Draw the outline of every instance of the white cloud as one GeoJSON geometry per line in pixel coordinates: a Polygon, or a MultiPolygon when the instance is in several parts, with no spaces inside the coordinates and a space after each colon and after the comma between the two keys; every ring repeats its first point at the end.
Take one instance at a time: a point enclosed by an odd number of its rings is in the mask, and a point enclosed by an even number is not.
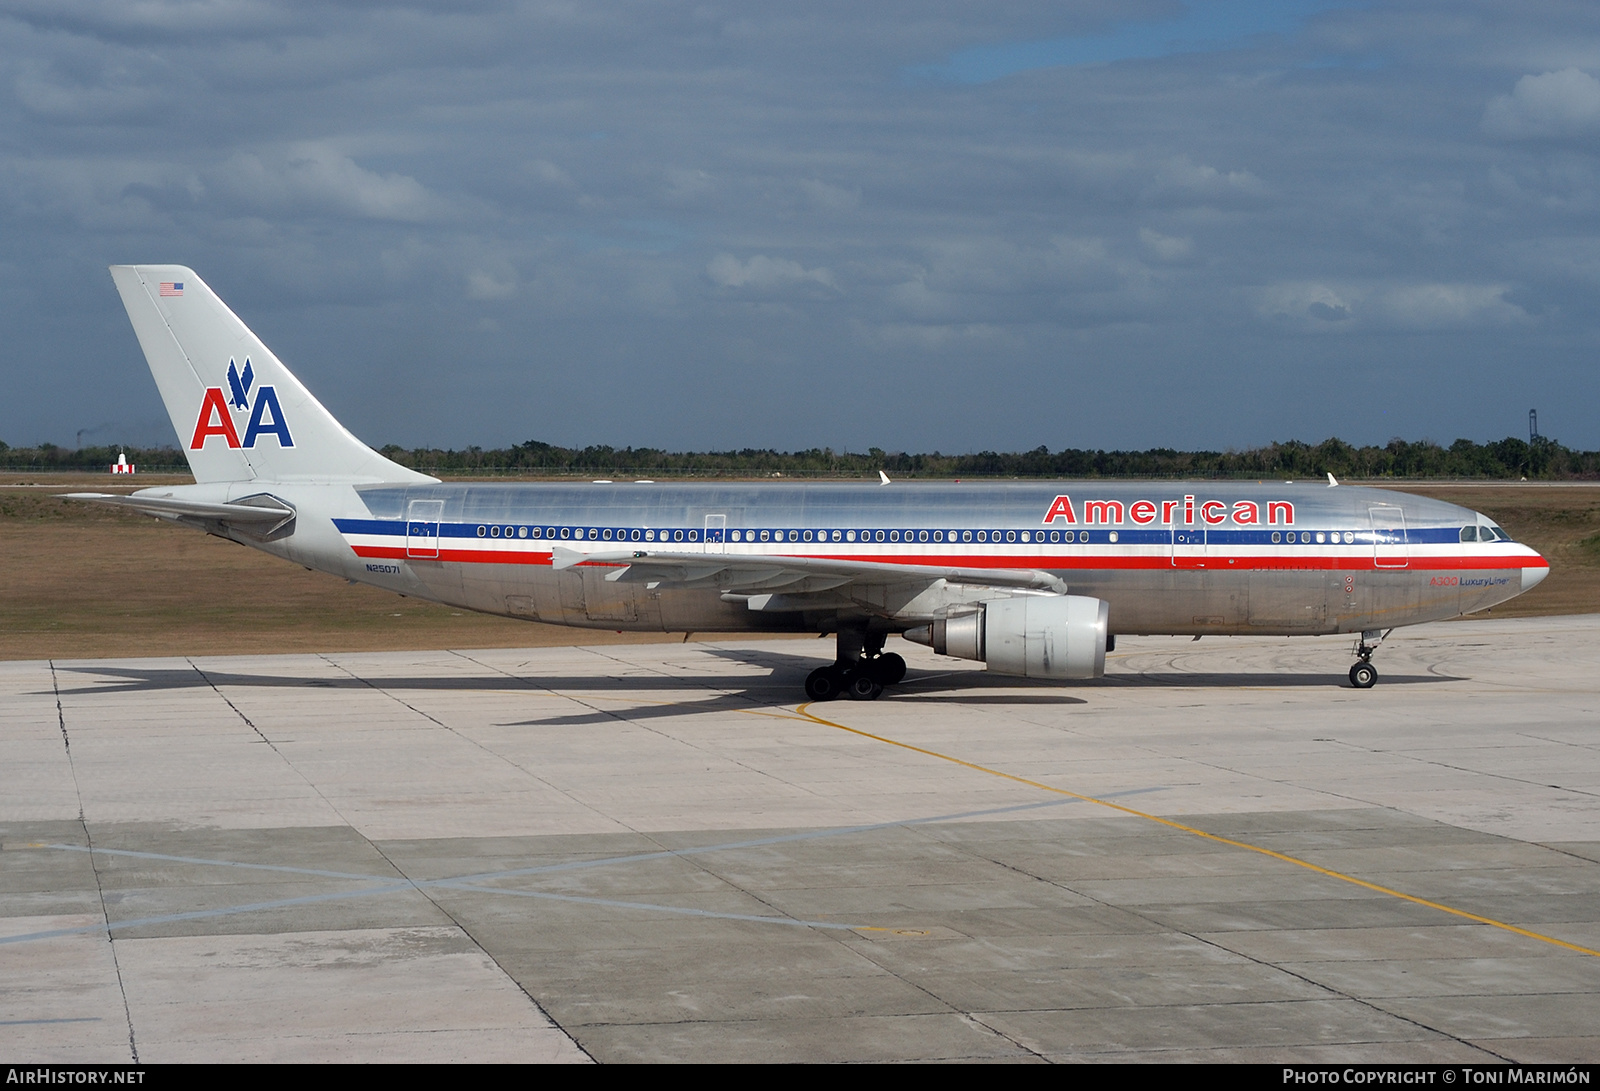
{"type": "Polygon", "coordinates": [[[1184,260],[1193,255],[1193,240],[1185,236],[1169,236],[1148,228],[1141,228],[1139,232],[1140,242],[1148,253],[1156,259],[1166,262],[1175,262],[1184,260]]]}
{"type": "Polygon", "coordinates": [[[831,273],[825,268],[807,269],[793,260],[756,255],[742,262],[727,252],[715,256],[708,265],[707,274],[714,283],[728,289],[753,289],[759,292],[769,292],[814,284],[837,291],[837,287],[831,273]]]}
{"type": "Polygon", "coordinates": [[[1378,300],[1379,312],[1403,329],[1444,329],[1483,325],[1496,325],[1525,320],[1530,317],[1523,309],[1505,298],[1510,286],[1436,283],[1396,286],[1383,293],[1378,300]]]}
{"type": "Polygon", "coordinates": [[[6,6],[11,17],[46,26],[63,26],[103,35],[138,33],[182,36],[258,32],[292,26],[293,8],[261,0],[124,0],[118,3],[102,3],[95,0],[9,0],[6,6]]]}
{"type": "Polygon", "coordinates": [[[1257,314],[1310,331],[1330,332],[1389,331],[1433,331],[1500,326],[1529,321],[1531,316],[1521,307],[1506,298],[1511,286],[1502,284],[1425,283],[1350,283],[1335,285],[1318,282],[1288,282],[1269,286],[1258,293],[1257,314]]]}
{"type": "Polygon", "coordinates": [[[1153,196],[1162,192],[1181,193],[1218,199],[1223,198],[1257,197],[1265,193],[1266,188],[1260,179],[1248,170],[1221,170],[1206,164],[1193,162],[1188,156],[1179,155],[1159,164],[1148,192],[1153,196]]]}
{"type": "Polygon", "coordinates": [[[516,294],[518,285],[515,277],[502,278],[483,271],[475,271],[467,277],[467,294],[470,299],[488,301],[507,299],[516,294]]]}
{"type": "Polygon", "coordinates": [[[690,203],[714,197],[717,189],[716,181],[710,173],[704,170],[675,168],[666,172],[667,191],[666,196],[668,200],[677,203],[690,203]]]}
{"type": "Polygon", "coordinates": [[[861,194],[858,188],[846,188],[814,179],[805,179],[798,183],[800,191],[811,206],[818,209],[831,212],[841,212],[855,209],[860,203],[861,194]]]}
{"type": "Polygon", "coordinates": [[[1482,122],[1482,129],[1490,135],[1510,139],[1550,138],[1582,135],[1600,130],[1600,81],[1575,67],[1536,75],[1526,75],[1518,80],[1511,94],[1498,96],[1488,104],[1482,122]]]}
{"type": "Polygon", "coordinates": [[[526,167],[529,176],[546,185],[564,189],[577,189],[576,183],[570,174],[558,165],[547,160],[540,159],[529,162],[526,167]]]}
{"type": "Polygon", "coordinates": [[[294,145],[279,154],[238,153],[213,175],[218,188],[258,206],[337,212],[369,219],[418,222],[440,216],[445,206],[414,178],[396,173],[380,174],[363,168],[350,158],[324,143],[303,142],[294,145]]]}

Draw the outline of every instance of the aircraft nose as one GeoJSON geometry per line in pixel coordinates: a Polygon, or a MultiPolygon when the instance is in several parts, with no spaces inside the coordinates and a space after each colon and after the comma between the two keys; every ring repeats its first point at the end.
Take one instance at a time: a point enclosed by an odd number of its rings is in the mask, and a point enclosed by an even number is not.
{"type": "Polygon", "coordinates": [[[1544,580],[1549,572],[1549,565],[1545,563],[1535,567],[1522,567],[1521,590],[1527,592],[1544,580]]]}

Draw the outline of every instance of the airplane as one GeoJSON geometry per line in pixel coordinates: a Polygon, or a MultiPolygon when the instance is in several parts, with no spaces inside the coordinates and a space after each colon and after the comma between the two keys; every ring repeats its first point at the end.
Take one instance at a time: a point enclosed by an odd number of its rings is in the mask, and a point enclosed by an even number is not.
{"type": "Polygon", "coordinates": [[[193,473],[194,485],[144,488],[130,495],[70,494],[65,498],[114,505],[200,529],[320,571],[404,595],[487,613],[578,627],[629,631],[833,633],[837,656],[804,681],[808,699],[874,699],[906,674],[905,658],[884,648],[891,633],[1007,676],[1062,681],[1101,677],[1117,635],[1358,635],[1348,679],[1358,689],[1376,683],[1372,654],[1392,629],[1480,611],[1527,591],[1549,574],[1548,562],[1480,513],[1433,499],[1337,484],[1152,481],[957,483],[777,483],[446,483],[388,460],[348,432],[192,270],[176,265],[118,265],[112,275],[193,473]]]}

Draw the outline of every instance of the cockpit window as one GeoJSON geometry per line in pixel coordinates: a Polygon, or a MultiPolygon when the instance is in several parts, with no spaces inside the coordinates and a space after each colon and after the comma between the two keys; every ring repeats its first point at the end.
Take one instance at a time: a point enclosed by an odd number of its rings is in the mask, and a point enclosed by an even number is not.
{"type": "Polygon", "coordinates": [[[1460,539],[1463,542],[1475,541],[1485,543],[1500,541],[1513,543],[1514,539],[1510,535],[1481,512],[1475,512],[1476,526],[1469,526],[1462,529],[1460,539]]]}

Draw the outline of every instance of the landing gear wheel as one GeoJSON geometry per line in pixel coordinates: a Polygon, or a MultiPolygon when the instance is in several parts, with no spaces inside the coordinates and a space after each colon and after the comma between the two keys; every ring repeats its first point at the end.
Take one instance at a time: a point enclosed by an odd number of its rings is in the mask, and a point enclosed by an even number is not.
{"type": "Polygon", "coordinates": [[[883,693],[883,685],[870,674],[864,671],[850,673],[846,681],[845,693],[851,700],[875,700],[883,693]]]}
{"type": "Polygon", "coordinates": [[[1358,662],[1350,668],[1349,677],[1353,687],[1360,689],[1372,688],[1379,674],[1370,662],[1358,662]]]}
{"type": "Polygon", "coordinates": [[[834,699],[840,696],[844,687],[844,681],[839,671],[831,665],[814,670],[808,675],[805,684],[805,690],[808,698],[813,701],[825,701],[834,699]]]}
{"type": "Polygon", "coordinates": [[[895,653],[886,653],[870,661],[870,668],[873,678],[883,686],[894,685],[901,681],[906,674],[907,666],[904,658],[895,653]]]}

